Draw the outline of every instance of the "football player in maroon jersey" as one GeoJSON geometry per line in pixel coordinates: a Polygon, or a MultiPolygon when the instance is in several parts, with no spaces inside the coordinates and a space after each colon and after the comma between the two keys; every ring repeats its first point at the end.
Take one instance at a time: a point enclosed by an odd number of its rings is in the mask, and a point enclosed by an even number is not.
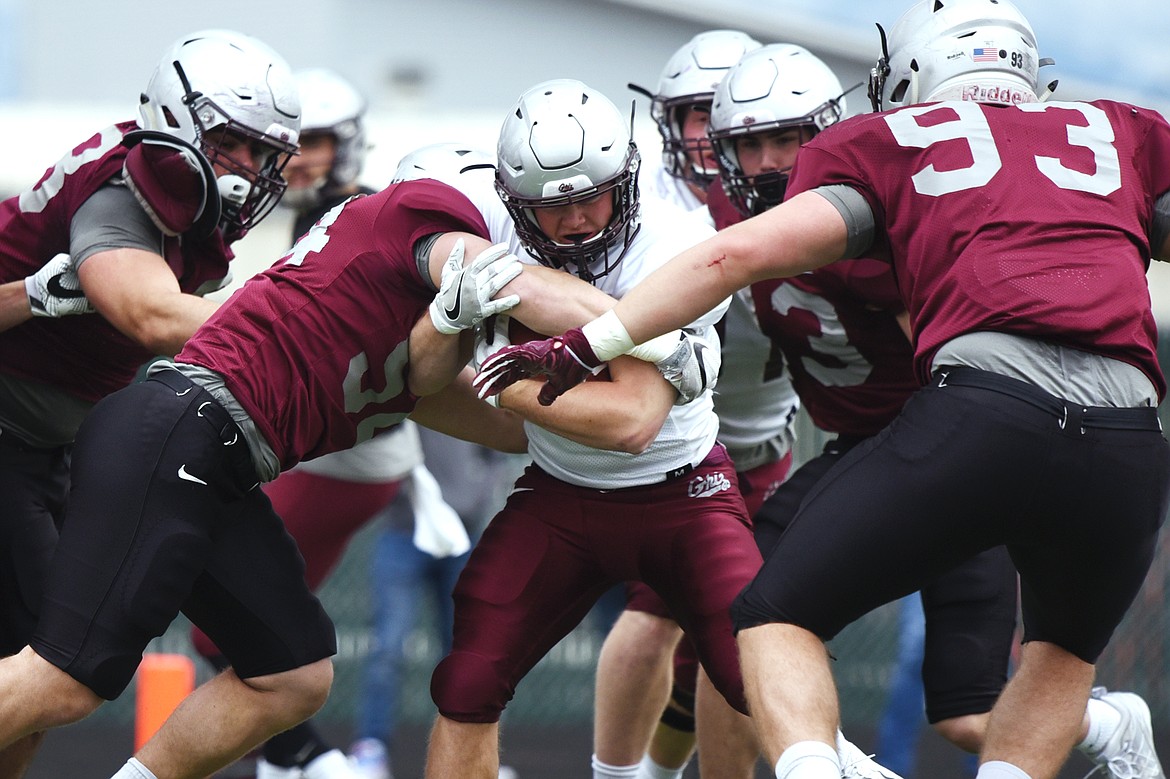
{"type": "MultiPolygon", "coordinates": [[[[116,324],[143,310],[118,310],[114,304],[140,293],[186,317],[148,338],[144,355],[127,348],[123,361],[181,349],[175,364],[157,363],[149,379],[107,395],[85,414],[73,453],[72,492],[30,644],[0,663],[4,715],[0,746],[78,719],[125,689],[150,638],[162,633],[181,609],[214,640],[234,667],[199,688],[117,777],[202,777],[310,715],[323,702],[331,681],[332,626],[305,584],[303,562],[258,484],[303,460],[350,447],[415,412],[435,427],[522,450],[525,438],[512,418],[446,386],[457,372],[461,333],[487,315],[516,305],[518,296],[490,300],[520,269],[514,257],[488,243],[482,217],[457,191],[430,181],[396,187],[331,211],[289,254],[220,307],[194,296],[186,308],[171,300],[143,245],[164,247],[157,259],[173,285],[194,291],[226,276],[227,245],[265,213],[285,186],[278,173],[296,142],[299,108],[286,66],[267,47],[233,32],[188,35],[166,54],[142,100],[146,124],[164,128],[138,137],[133,150],[118,151],[131,122],[95,136],[27,193],[3,206],[15,242],[30,234],[23,226],[73,207],[88,215],[57,240],[73,253],[68,233],[101,247],[122,245],[101,228],[137,211],[160,235],[88,257],[76,274],[97,311],[116,324]],[[123,170],[129,202],[80,200],[123,170]],[[472,423],[461,425],[453,409],[475,403],[472,423]],[[120,289],[97,270],[131,273],[120,289]],[[221,86],[213,77],[229,71],[246,83],[221,86]],[[233,99],[252,109],[232,115],[233,99]],[[477,258],[463,268],[464,246],[477,258]]],[[[42,340],[40,360],[92,397],[131,378],[121,375],[117,342],[80,328],[67,331],[77,343],[42,340]],[[68,362],[69,348],[109,359],[82,368],[68,362]]],[[[16,442],[5,453],[50,461],[31,441],[16,442]]],[[[99,332],[105,321],[77,316],[47,323],[61,329],[80,322],[99,332]]],[[[81,414],[40,414],[55,430],[81,414]]],[[[30,547],[13,558],[32,567],[43,549],[30,547]]],[[[40,486],[25,502],[51,504],[52,491],[40,486]]],[[[5,358],[5,372],[24,363],[5,358]]]]}
{"type": "MultiPolygon", "coordinates": [[[[0,346],[0,493],[9,509],[4,513],[2,542],[6,564],[0,568],[2,654],[12,654],[30,639],[68,485],[69,450],[80,423],[98,399],[129,382],[140,365],[156,354],[173,354],[217,305],[201,296],[226,282],[232,244],[265,215],[284,187],[279,172],[296,148],[300,112],[287,67],[277,53],[256,39],[223,29],[190,34],[175,44],[155,70],[140,99],[140,119],[109,126],[77,146],[26,191],[0,204],[0,274],[7,278],[24,277],[30,317],[4,318],[0,346]],[[96,311],[101,315],[57,317],[96,311]]],[[[20,776],[36,737],[25,742],[26,756],[9,749],[0,760],[2,777],[20,776]]]]}
{"type": "MultiPolygon", "coordinates": [[[[1093,681],[1094,664],[1142,584],[1166,510],[1170,456],[1154,410],[1166,387],[1156,356],[1156,332],[1144,273],[1150,258],[1169,258],[1170,126],[1155,112],[1110,101],[1045,103],[1032,27],[1007,0],[929,0],[913,7],[896,25],[870,82],[877,113],[845,121],[806,145],[790,179],[786,202],[682,254],[598,320],[557,339],[514,346],[485,363],[479,383],[489,393],[519,374],[548,373],[546,401],[613,354],[686,319],[744,283],[800,273],[846,257],[870,256],[891,262],[910,316],[919,389],[889,428],[848,453],[831,477],[819,483],[734,609],[750,707],[777,777],[839,777],[832,739],[838,707],[823,641],[862,613],[910,592],[969,556],[1005,543],[1021,575],[1025,634],[1020,667],[991,712],[979,779],[1053,777],[1077,738],[1093,681]]],[[[1124,708],[1119,736],[1130,775],[1162,777],[1161,767],[1149,760],[1149,711],[1139,698],[1124,708]]]]}
{"type": "MultiPolygon", "coordinates": [[[[348,450],[327,455],[296,467],[263,487],[304,558],[306,582],[315,592],[337,565],[351,538],[398,494],[401,481],[423,458],[414,425],[400,425],[348,450]]],[[[289,185],[280,203],[296,212],[290,244],[337,205],[358,194],[374,194],[374,190],[358,183],[367,148],[364,120],[366,102],[353,85],[331,70],[315,68],[293,73],[303,113],[298,154],[283,171],[289,185]]],[[[309,719],[266,741],[256,765],[256,779],[356,779],[357,774],[342,751],[334,746],[309,719]]],[[[202,631],[192,626],[192,646],[219,671],[227,667],[228,661],[202,631]]]]}
{"type": "MultiPolygon", "coordinates": [[[[906,313],[890,264],[870,258],[832,264],[798,276],[760,281],[750,287],[761,326],[783,355],[805,407],[819,429],[837,434],[821,455],[802,466],[755,518],[755,534],[765,556],[795,515],[805,495],[845,453],[890,423],[916,388],[906,313]]],[[[977,753],[983,742],[990,710],[1006,682],[1017,608],[1016,572],[1004,547],[996,547],[973,557],[924,587],[922,596],[930,637],[922,663],[928,720],[939,733],[963,749],[977,753]]],[[[722,175],[709,201],[720,230],[778,205],[801,146],[818,132],[813,118],[824,114],[801,102],[809,90],[798,87],[824,77],[827,68],[802,48],[780,43],[745,55],[717,90],[710,129],[722,175]]],[[[730,747],[738,742],[717,725],[712,733],[712,715],[733,716],[717,695],[699,694],[705,717],[700,769],[704,775],[738,777],[749,774],[757,751],[749,744],[737,756],[730,747]]],[[[1120,754],[1111,723],[1133,694],[1101,690],[1089,701],[1081,746],[1092,759],[1109,767],[1120,754]],[[1105,738],[1085,738],[1103,731],[1105,738]]]]}

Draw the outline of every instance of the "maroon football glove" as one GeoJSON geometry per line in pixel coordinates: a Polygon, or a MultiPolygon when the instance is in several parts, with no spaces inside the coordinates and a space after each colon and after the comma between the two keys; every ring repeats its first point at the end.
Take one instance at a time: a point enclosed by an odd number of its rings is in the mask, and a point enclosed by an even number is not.
{"type": "Polygon", "coordinates": [[[486,360],[473,381],[480,398],[497,395],[507,387],[523,379],[542,375],[548,377],[538,396],[541,405],[549,406],[560,395],[602,369],[603,364],[596,356],[580,328],[574,328],[557,337],[512,345],[503,348],[486,360]]]}

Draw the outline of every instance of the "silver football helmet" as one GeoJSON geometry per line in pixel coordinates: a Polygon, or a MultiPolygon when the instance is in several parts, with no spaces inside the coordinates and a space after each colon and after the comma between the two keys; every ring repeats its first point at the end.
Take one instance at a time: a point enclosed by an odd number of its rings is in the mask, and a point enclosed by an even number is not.
{"type": "Polygon", "coordinates": [[[881,26],[883,54],[870,74],[869,95],[875,111],[940,100],[961,100],[1000,104],[1015,104],[1046,99],[1056,87],[1055,81],[1042,94],[1039,83],[1039,68],[1053,61],[1038,58],[1035,33],[1025,17],[1009,0],[921,0],[901,16],[887,38],[881,26]]]}
{"type": "Polygon", "coordinates": [[[221,196],[225,231],[237,238],[267,215],[283,193],[286,185],[280,173],[297,148],[302,112],[289,66],[274,50],[255,38],[228,30],[206,30],[182,37],[169,48],[156,67],[139,101],[142,128],[171,134],[199,148],[211,163],[229,171],[218,176],[217,185],[221,196]],[[226,151],[241,140],[248,142],[258,171],[254,171],[226,151]]]}
{"type": "Polygon", "coordinates": [[[746,216],[756,215],[782,202],[790,170],[772,171],[749,175],[741,168],[736,141],[746,136],[795,127],[808,129],[811,136],[840,120],[846,109],[842,86],[836,76],[823,61],[804,48],[793,44],[772,44],[749,52],[729,71],[716,90],[713,101],[709,129],[724,188],[733,204],[746,216]]]}
{"type": "Polygon", "coordinates": [[[502,125],[497,148],[498,165],[496,187],[515,224],[518,237],[530,254],[543,264],[559,269],[571,263],[579,277],[589,282],[611,272],[624,255],[640,226],[637,174],[641,160],[625,117],[609,99],[578,80],[565,79],[542,82],[522,94],[502,125]],[[539,208],[559,207],[594,198],[607,194],[613,201],[612,219],[600,233],[576,244],[557,243],[540,229],[535,212],[539,208]]]}
{"type": "Polygon", "coordinates": [[[488,152],[461,143],[447,142],[427,145],[414,150],[405,155],[400,161],[391,183],[428,178],[437,180],[457,188],[457,184],[464,175],[480,175],[475,171],[487,171],[494,179],[495,157],[488,152]]]}
{"type": "Polygon", "coordinates": [[[663,167],[672,175],[706,190],[719,171],[696,163],[710,147],[707,139],[687,139],[683,137],[683,121],[688,110],[694,106],[709,108],[716,88],[727,71],[748,52],[760,47],[761,43],[743,32],[732,30],[713,30],[698,34],[676,51],[667,62],[660,76],[656,91],[652,96],[651,115],[656,122],[663,146],[663,167]]]}
{"type": "Polygon", "coordinates": [[[333,165],[325,175],[305,188],[288,191],[285,196],[285,204],[302,211],[310,209],[322,203],[326,194],[351,187],[356,184],[364,163],[368,147],[363,120],[367,108],[365,98],[346,80],[328,69],[314,68],[293,73],[303,113],[300,132],[302,141],[308,135],[329,135],[335,140],[333,165]]]}

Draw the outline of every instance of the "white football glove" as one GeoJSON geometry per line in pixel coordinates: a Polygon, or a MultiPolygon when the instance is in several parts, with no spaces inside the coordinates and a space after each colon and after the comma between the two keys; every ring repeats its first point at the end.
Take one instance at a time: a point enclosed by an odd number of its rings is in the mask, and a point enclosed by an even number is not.
{"type": "Polygon", "coordinates": [[[721,351],[718,344],[713,344],[694,333],[683,330],[679,332],[679,342],[673,353],[655,364],[664,377],[676,390],[679,396],[674,405],[683,405],[696,399],[709,389],[714,389],[721,366],[721,351]]]}
{"type": "Polygon", "coordinates": [[[82,289],[69,255],[63,253],[57,255],[36,273],[25,278],[25,287],[33,316],[56,318],[96,312],[82,289]]]}
{"type": "Polygon", "coordinates": [[[441,288],[429,307],[431,319],[436,329],[441,333],[450,335],[471,328],[489,317],[513,308],[520,302],[519,295],[512,295],[496,300],[492,297],[522,272],[522,265],[515,255],[509,253],[507,244],[496,244],[483,251],[465,268],[463,262],[465,248],[463,239],[459,239],[449,255],[442,269],[441,288]]]}
{"type": "MultiPolygon", "coordinates": [[[[501,348],[510,345],[509,330],[510,317],[504,313],[489,318],[474,327],[474,348],[471,363],[472,367],[478,374],[484,361],[501,348]]],[[[483,399],[498,409],[499,405],[499,394],[494,394],[483,399]]]]}

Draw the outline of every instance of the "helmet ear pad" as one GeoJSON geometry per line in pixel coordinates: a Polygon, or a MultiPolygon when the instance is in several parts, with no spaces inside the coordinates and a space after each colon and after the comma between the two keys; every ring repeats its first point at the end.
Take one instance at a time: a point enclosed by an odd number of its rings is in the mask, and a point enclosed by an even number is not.
{"type": "Polygon", "coordinates": [[[209,235],[220,222],[221,204],[214,170],[200,149],[173,135],[153,130],[137,130],[129,133],[123,138],[123,145],[130,147],[123,166],[123,180],[155,224],[165,235],[172,236],[189,233],[200,239],[209,235]]]}

